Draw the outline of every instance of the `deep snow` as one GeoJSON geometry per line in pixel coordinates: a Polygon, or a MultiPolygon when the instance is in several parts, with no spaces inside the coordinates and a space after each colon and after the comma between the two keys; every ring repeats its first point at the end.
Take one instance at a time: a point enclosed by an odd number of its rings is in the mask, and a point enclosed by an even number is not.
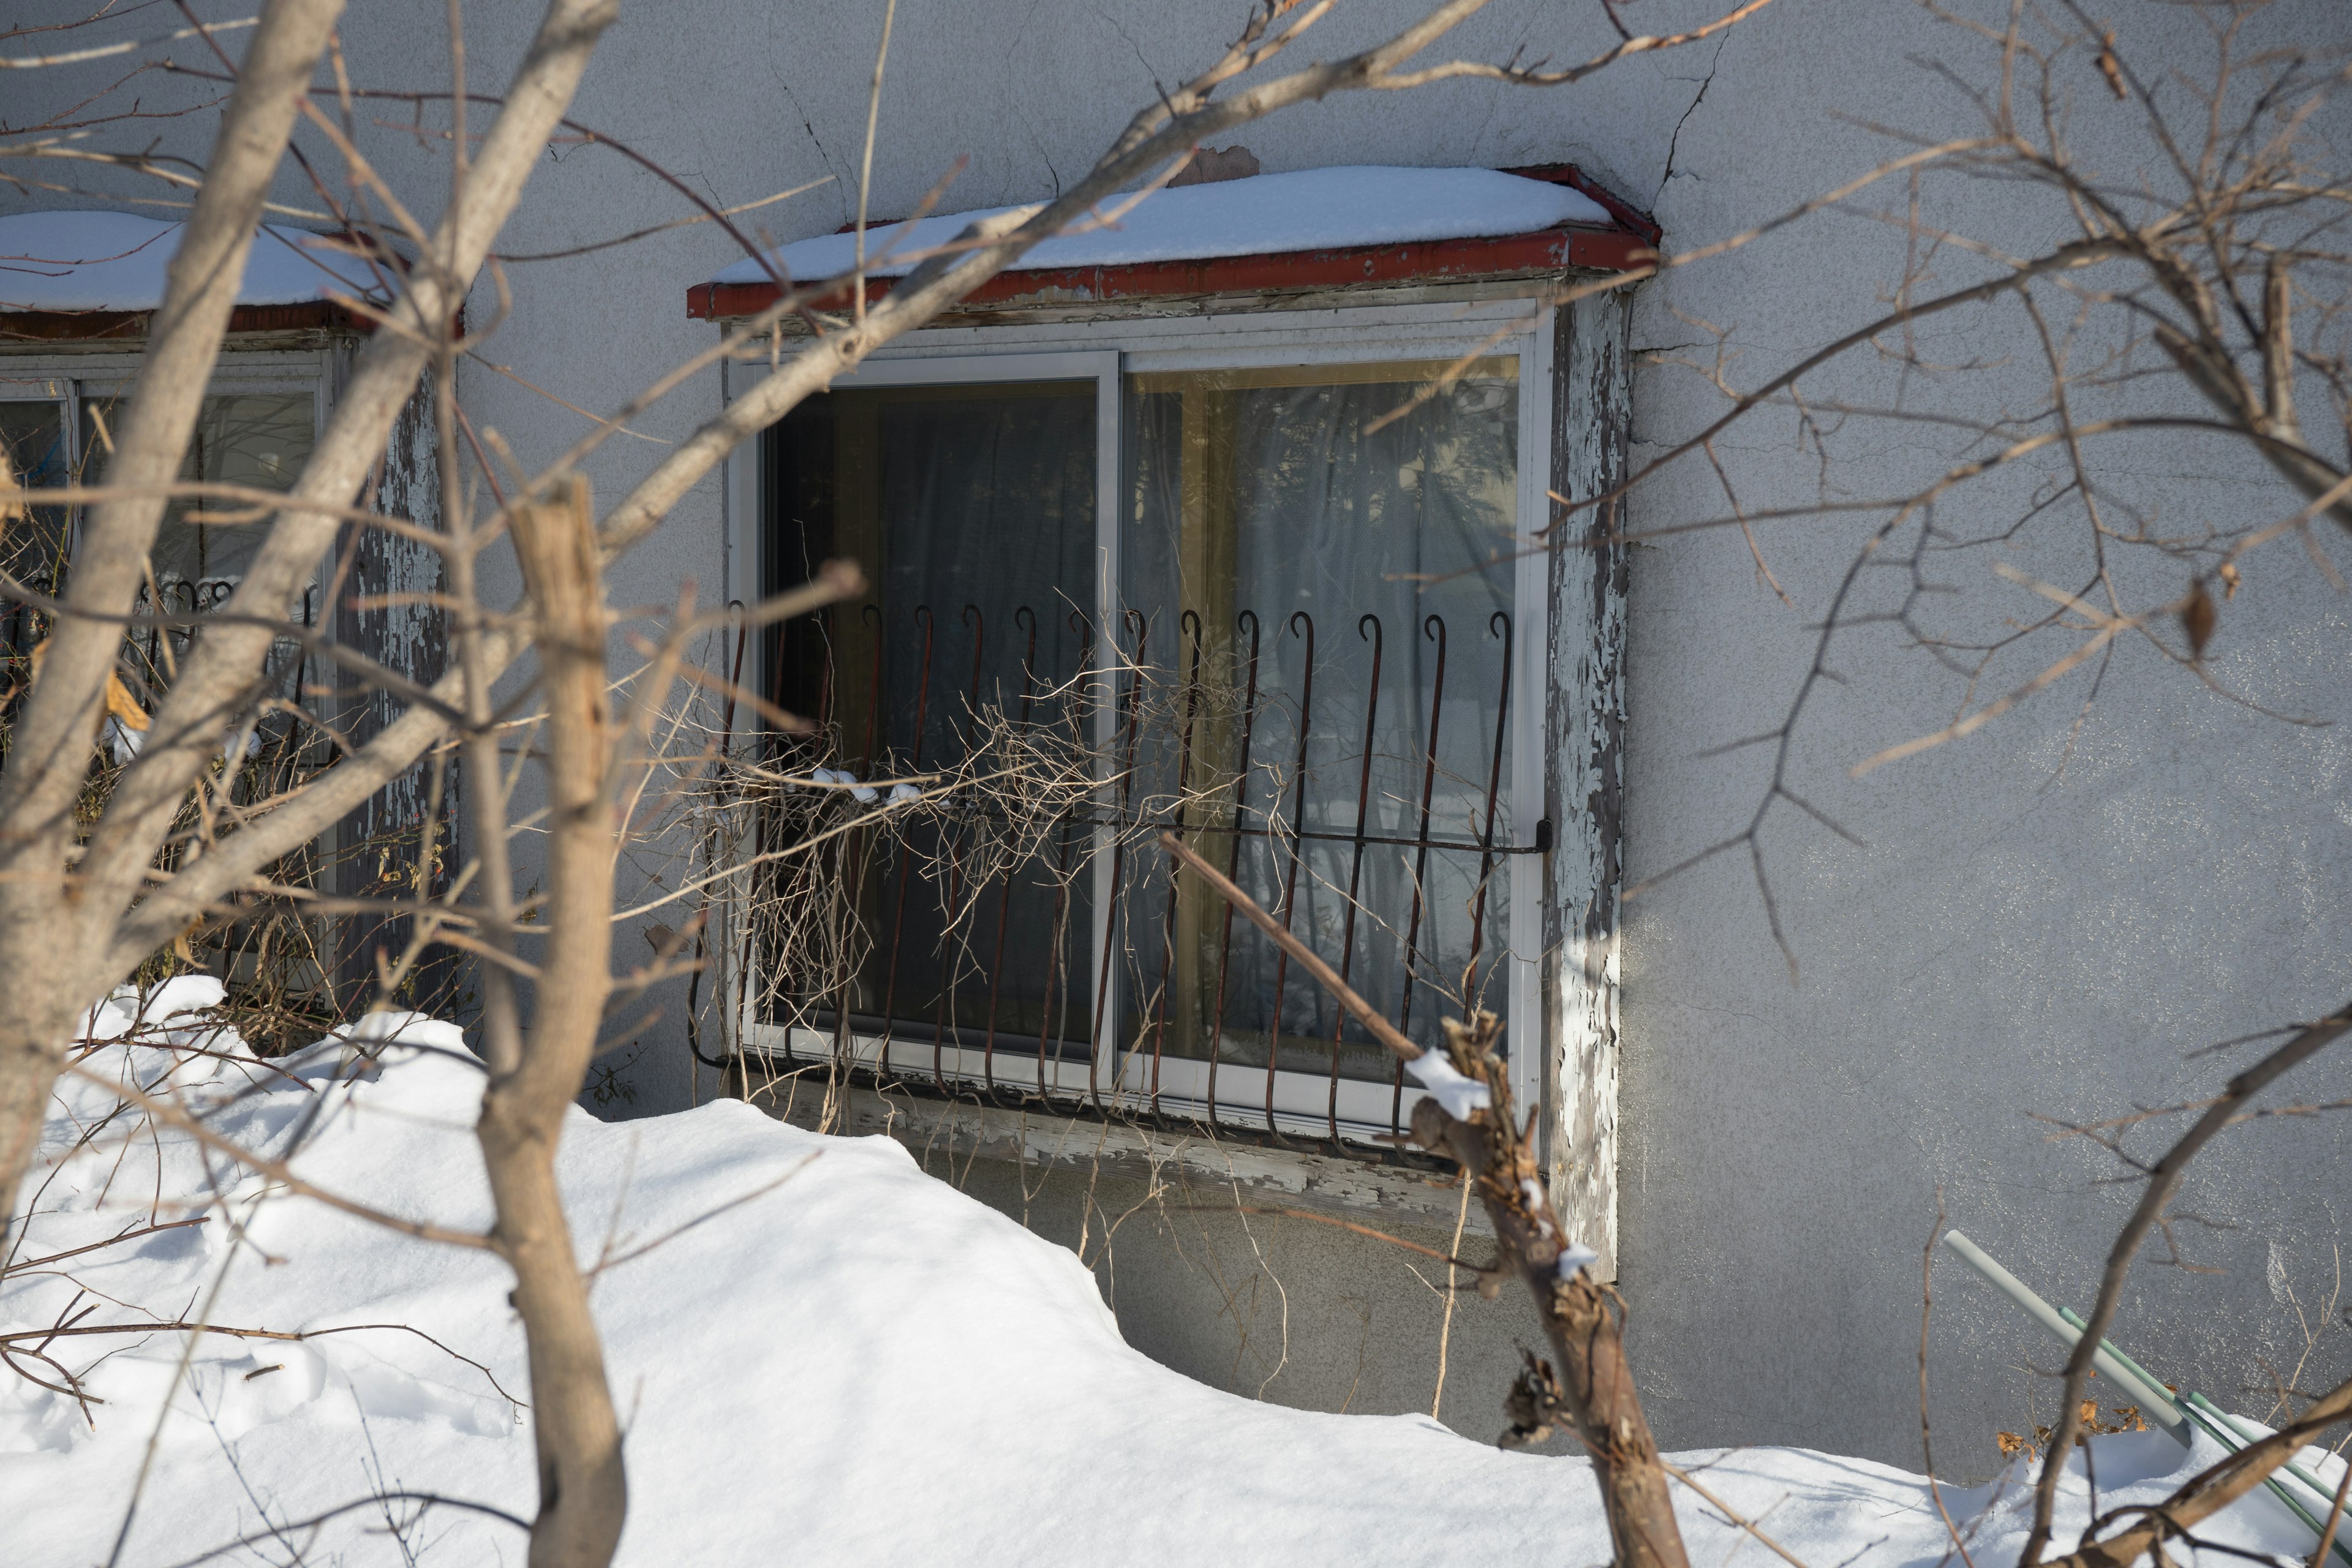
{"type": "MultiPolygon", "coordinates": [[[[1570,188],[1491,170],[1348,166],[1276,174],[1152,192],[1118,215],[1114,224],[1065,234],[1036,246],[1020,260],[1018,270],[1052,269],[1526,234],[1569,224],[1609,225],[1612,218],[1595,201],[1570,188]]],[[[1034,214],[1043,204],[952,214],[868,229],[869,272],[877,276],[902,276],[929,250],[950,241],[974,220],[1006,213],[1034,214]]],[[[776,254],[789,278],[805,280],[847,272],[856,259],[856,236],[837,233],[786,245],[776,254]]],[[[714,274],[715,283],[758,283],[770,277],[759,261],[747,258],[714,274]]],[[[1104,203],[1106,216],[1128,206],[1129,197],[1104,203]]]]}
{"type": "MultiPolygon", "coordinates": [[[[619,1560],[636,1566],[798,1563],[1602,1564],[1610,1554],[1598,1502],[1582,1460],[1504,1452],[1418,1415],[1325,1415],[1257,1403],[1193,1383],[1129,1349],[1077,1258],[924,1174],[888,1140],[820,1138],[728,1101],[613,1126],[572,1113],[562,1168],[583,1258],[624,1258],[599,1278],[594,1297],[627,1434],[631,1509],[619,1560]]],[[[190,1310],[226,1271],[210,1321],[282,1330],[399,1322],[421,1330],[529,1397],[504,1268],[484,1254],[406,1239],[211,1162],[186,1137],[142,1131],[100,1087],[68,1079],[46,1131],[50,1172],[22,1258],[80,1247],[219,1187],[227,1215],[10,1277],[0,1288],[0,1321],[10,1330],[53,1321],[80,1289],[98,1323],[190,1310]]],[[[202,1339],[170,1417],[122,1563],[163,1564],[386,1488],[434,1491],[530,1513],[533,1448],[520,1414],[482,1373],[409,1333],[374,1328],[299,1342],[202,1339]]],[[[217,999],[214,983],[183,979],[146,1003],[144,1033],[126,1041],[135,995],[97,1011],[91,1066],[211,1105],[212,1125],[247,1146],[280,1154],[308,1121],[294,1168],[306,1179],[399,1214],[478,1228],[489,1215],[470,1126],[480,1083],[455,1027],[401,1015],[370,1021],[383,1065],[349,1082],[350,1050],[330,1042],[267,1068],[188,1008],[217,999]],[[136,1039],[223,1052],[195,1057],[136,1039]]],[[[93,1426],[63,1396],[0,1377],[0,1535],[9,1564],[71,1568],[105,1561],[184,1334],[58,1341],[50,1346],[105,1399],[93,1426]]],[[[1753,1449],[1678,1458],[1811,1568],[1941,1564],[1951,1544],[1920,1479],[1884,1465],[1799,1450],[1753,1449]]],[[[2154,1500],[2214,1457],[2147,1432],[2095,1440],[2101,1506],[2154,1500]]],[[[405,1539],[424,1563],[520,1563],[522,1538],[503,1521],[436,1509],[405,1539]]],[[[2027,1493],[2018,1485],[1945,1493],[1983,1568],[2014,1560],[2027,1493]]],[[[381,1512],[362,1510],[324,1526],[306,1562],[401,1563],[381,1512]]],[[[1681,1509],[1694,1565],[1760,1567],[1775,1560],[1686,1493],[1681,1509]]],[[[2227,1543],[2307,1556],[2309,1535],[2259,1493],[2209,1531],[2227,1543]]],[[[2063,1517],[2079,1531],[2085,1500],[2077,1476],[2063,1517]]]]}
{"type": "MultiPolygon", "coordinates": [[[[30,311],[148,310],[162,305],[167,266],[180,242],[184,224],[130,214],[90,210],[62,210],[0,215],[0,310],[30,311]]],[[[251,247],[236,303],[242,305],[293,304],[320,300],[331,295],[381,296],[382,290],[368,263],[303,231],[279,225],[263,225],[251,247]]]]}

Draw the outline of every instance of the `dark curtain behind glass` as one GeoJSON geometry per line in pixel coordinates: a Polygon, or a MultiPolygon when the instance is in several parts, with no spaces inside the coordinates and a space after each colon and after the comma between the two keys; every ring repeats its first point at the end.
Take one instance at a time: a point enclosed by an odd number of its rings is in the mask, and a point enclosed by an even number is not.
{"type": "MultiPolygon", "coordinates": [[[[1077,679],[1095,601],[1095,389],[1091,384],[848,391],[810,400],[772,432],[766,449],[771,593],[802,580],[828,555],[856,559],[875,586],[871,599],[782,630],[772,648],[780,702],[830,724],[835,763],[868,778],[912,777],[961,759],[989,711],[1018,721],[1026,687],[1032,724],[1062,722],[1066,709],[1051,695],[1077,679]]],[[[1085,877],[1055,878],[1054,858],[982,886],[961,872],[978,825],[950,819],[916,822],[870,862],[860,907],[876,942],[850,1005],[872,1030],[887,1016],[893,1037],[980,1044],[992,1023],[999,1048],[1032,1049],[1050,1011],[1053,1036],[1084,1048],[1092,1012],[1091,903],[1085,877]]],[[[1075,873],[1088,847],[1084,828],[1056,836],[1075,873]]]]}

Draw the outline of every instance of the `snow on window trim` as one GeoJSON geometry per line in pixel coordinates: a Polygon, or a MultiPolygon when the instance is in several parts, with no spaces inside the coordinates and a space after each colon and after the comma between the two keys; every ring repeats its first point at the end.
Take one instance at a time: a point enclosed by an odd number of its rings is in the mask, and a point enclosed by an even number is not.
{"type": "MultiPolygon", "coordinates": [[[[1021,270],[1139,264],[1530,234],[1569,226],[1615,226],[1601,204],[1565,185],[1488,169],[1354,166],[1307,170],[1161,190],[1145,196],[1110,226],[1057,237],[1033,248],[1022,258],[1021,270]]],[[[905,226],[876,226],[867,230],[869,272],[876,277],[904,276],[916,263],[897,258],[944,244],[979,217],[1040,210],[1036,204],[940,216],[905,226]]],[[[806,279],[842,274],[854,265],[856,241],[853,234],[831,234],[783,246],[772,258],[789,278],[806,279]]],[[[749,257],[712,275],[719,285],[766,283],[769,272],[749,257]]]]}
{"type": "MultiPolygon", "coordinates": [[[[87,210],[60,210],[0,215],[0,312],[133,312],[153,310],[162,304],[167,267],[176,250],[185,225],[131,214],[87,210]]],[[[239,306],[308,304],[332,297],[378,293],[377,276],[366,262],[324,237],[278,225],[265,225],[252,246],[236,303],[239,306]]]]}

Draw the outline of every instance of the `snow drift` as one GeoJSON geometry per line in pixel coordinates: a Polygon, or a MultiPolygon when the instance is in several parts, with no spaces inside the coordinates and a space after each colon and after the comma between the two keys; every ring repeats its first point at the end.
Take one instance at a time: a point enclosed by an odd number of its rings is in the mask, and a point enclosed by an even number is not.
{"type": "MultiPolygon", "coordinates": [[[[729,1101],[614,1126],[572,1113],[561,1164],[583,1262],[607,1260],[593,1292],[627,1441],[631,1505],[619,1560],[628,1564],[902,1563],[1602,1563],[1610,1555],[1599,1501],[1580,1459],[1500,1452],[1419,1415],[1323,1415],[1257,1403],[1197,1384],[1130,1350],[1077,1258],[929,1177],[888,1140],[822,1138],[729,1101]]],[[[510,1522],[446,1505],[417,1513],[415,1501],[358,1508],[310,1530],[299,1522],[375,1492],[432,1493],[529,1517],[535,1499],[522,1346],[503,1267],[485,1254],[415,1241],[282,1191],[177,1133],[146,1131],[100,1085],[67,1079],[54,1106],[20,1264],[199,1211],[210,1219],[10,1274],[0,1287],[0,1321],[10,1333],[96,1304],[86,1323],[168,1321],[185,1311],[226,1327],[308,1331],[300,1342],[161,1332],[58,1339],[47,1347],[106,1402],[89,1410],[19,1377],[0,1378],[0,1505],[11,1564],[78,1568],[107,1560],[166,1392],[175,1388],[121,1563],[175,1564],[257,1532],[284,1531],[313,1563],[520,1562],[523,1540],[510,1522]]],[[[324,1187],[400,1215],[478,1229],[490,1216],[471,1124],[481,1081],[456,1027],[404,1015],[370,1020],[372,1067],[334,1042],[265,1065],[193,1009],[218,999],[212,982],[175,981],[141,1005],[128,993],[93,1016],[91,1067],[206,1108],[211,1126],[324,1187]]],[[[1813,1568],[1942,1563],[1952,1544],[1920,1479],[1882,1465],[1795,1449],[1683,1455],[1678,1461],[1813,1568]]],[[[2150,1432],[2096,1440],[2101,1507],[2156,1500],[2211,1458],[2150,1432]]],[[[2014,1561],[2029,1494],[2019,1484],[1945,1494],[1980,1564],[2014,1561]]],[[[2307,1555],[2308,1534],[2259,1493],[2213,1526],[2212,1538],[2241,1547],[2307,1555]]],[[[1694,1563],[1763,1565],[1767,1551],[1685,1493],[1682,1513],[1694,1563]]],[[[2079,1531],[2085,1500],[2078,1479],[2063,1517],[2079,1531]]]]}

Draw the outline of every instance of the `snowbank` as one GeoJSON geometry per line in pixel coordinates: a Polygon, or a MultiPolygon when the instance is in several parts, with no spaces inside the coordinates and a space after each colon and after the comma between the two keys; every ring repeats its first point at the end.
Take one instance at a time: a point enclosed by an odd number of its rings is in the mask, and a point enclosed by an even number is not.
{"type": "MultiPolygon", "coordinates": [[[[184,225],[121,212],[68,210],[0,215],[0,311],[141,311],[161,307],[167,267],[179,244],[184,225]]],[[[302,230],[266,224],[253,244],[236,303],[242,305],[296,304],[342,296],[382,296],[376,275],[363,260],[302,230]]]]}
{"type": "MultiPolygon", "coordinates": [[[[1500,1452],[1417,1415],[1326,1415],[1255,1403],[1195,1384],[1129,1350],[1076,1257],[928,1177],[890,1141],[818,1138],[726,1101],[678,1115],[611,1126],[574,1112],[562,1163],[583,1258],[667,1242],[604,1273],[594,1295],[628,1438],[631,1508],[620,1561],[635,1565],[956,1563],[1051,1564],[1603,1563],[1607,1533],[1581,1460],[1500,1452]]],[[[233,1258],[226,1221],[166,1231],[8,1279],[0,1314],[9,1329],[52,1322],[82,1289],[94,1322],[184,1311],[226,1273],[211,1321],[278,1331],[403,1323],[441,1342],[380,1327],[290,1342],[204,1338],[172,1410],[123,1564],[165,1564],[387,1488],[436,1492],[530,1514],[533,1446],[503,1389],[529,1397],[504,1269],[484,1255],[403,1239],[311,1202],[277,1195],[177,1136],[130,1138],[110,1094],[69,1083],[46,1131],[54,1168],[23,1256],[39,1258],[147,1222],[151,1202],[221,1187],[247,1234],[233,1258]]],[[[272,1067],[137,1044],[159,1037],[235,1054],[236,1038],[187,1010],[217,999],[208,982],[176,982],[132,1031],[135,997],[98,1011],[94,1065],[209,1104],[221,1132],[277,1153],[301,1140],[294,1168],[308,1179],[403,1215],[478,1227],[489,1215],[470,1129],[480,1082],[454,1026],[405,1016],[376,1021],[387,1059],[372,1076],[339,1086],[343,1047],[325,1043],[272,1067]]],[[[0,1510],[12,1565],[79,1568],[105,1560],[184,1335],[55,1342],[100,1397],[94,1428],[68,1398],[0,1376],[0,1510]]],[[[1950,1544],[1919,1479],[1885,1466],[1792,1449],[1681,1457],[1812,1568],[1940,1563],[1950,1544]]],[[[2097,1440],[2101,1505],[2153,1500],[2209,1459],[2153,1433],[2097,1440]]],[[[441,1508],[407,1536],[423,1563],[519,1563],[522,1542],[508,1523],[441,1508]]],[[[1948,1491],[1953,1512],[1978,1523],[1977,1563],[2014,1561],[2023,1490],[1948,1491]]],[[[401,1563],[381,1511],[361,1510],[325,1525],[308,1563],[401,1563]]],[[[1762,1568],[1774,1560],[1687,1497],[1684,1515],[1695,1563],[1762,1568]]],[[[2259,1495],[2211,1531],[2239,1545],[2307,1554],[2308,1537],[2259,1495]]]]}
{"type": "MultiPolygon", "coordinates": [[[[1026,253],[1018,270],[1051,269],[1528,234],[1565,225],[1611,226],[1612,219],[1596,202],[1570,188],[1491,170],[1360,166],[1325,168],[1165,189],[1147,195],[1112,226],[1055,237],[1026,253]]],[[[901,258],[948,243],[976,219],[1017,212],[1024,217],[1043,208],[1040,204],[964,212],[868,230],[869,273],[901,277],[918,263],[901,258]]],[[[803,281],[849,271],[856,258],[856,236],[836,234],[789,244],[775,254],[787,276],[803,281]]],[[[713,275],[722,284],[767,282],[768,270],[748,258],[713,275]]],[[[1107,211],[1125,204],[1123,196],[1105,205],[1107,211]]]]}

